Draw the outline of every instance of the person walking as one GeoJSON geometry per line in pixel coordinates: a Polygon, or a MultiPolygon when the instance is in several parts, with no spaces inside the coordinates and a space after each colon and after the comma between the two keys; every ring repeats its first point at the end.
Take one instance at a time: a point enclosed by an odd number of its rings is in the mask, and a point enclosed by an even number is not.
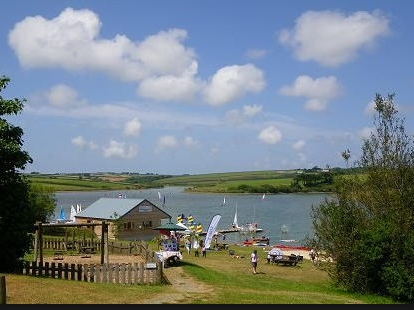
{"type": "Polygon", "coordinates": [[[253,274],[256,274],[257,272],[258,256],[256,248],[251,254],[251,260],[252,270],[253,274]]]}

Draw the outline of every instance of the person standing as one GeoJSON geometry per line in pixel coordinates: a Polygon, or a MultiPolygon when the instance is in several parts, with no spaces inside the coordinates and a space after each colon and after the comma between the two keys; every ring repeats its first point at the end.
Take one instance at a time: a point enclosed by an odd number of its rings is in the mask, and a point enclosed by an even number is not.
{"type": "Polygon", "coordinates": [[[202,257],[206,257],[206,249],[205,244],[203,240],[200,240],[199,244],[200,244],[201,249],[202,253],[202,257]]]}
{"type": "Polygon", "coordinates": [[[315,250],[313,249],[315,248],[312,248],[309,254],[311,260],[313,264],[315,264],[316,254],[315,250]]]}
{"type": "Polygon", "coordinates": [[[185,247],[187,251],[188,254],[190,254],[191,250],[191,241],[188,239],[186,239],[185,242],[185,247]]]}
{"type": "Polygon", "coordinates": [[[251,262],[253,274],[256,274],[257,272],[258,256],[257,251],[255,248],[251,254],[251,262]]]}

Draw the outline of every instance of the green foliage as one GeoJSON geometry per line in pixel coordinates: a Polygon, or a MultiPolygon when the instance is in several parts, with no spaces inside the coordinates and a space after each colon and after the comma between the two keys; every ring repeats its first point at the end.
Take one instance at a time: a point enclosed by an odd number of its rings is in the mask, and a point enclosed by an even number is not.
{"type": "MultiPolygon", "coordinates": [[[[316,236],[309,242],[320,248],[323,261],[319,267],[327,270],[331,278],[337,283],[355,292],[387,295],[398,301],[410,302],[414,301],[414,191],[414,142],[412,137],[406,136],[403,119],[399,118],[394,103],[394,93],[384,98],[377,94],[375,98],[376,114],[374,118],[375,130],[368,139],[364,140],[362,148],[362,155],[352,176],[338,176],[335,181],[335,198],[313,207],[311,215],[316,236]],[[361,169],[365,173],[360,175],[361,169]]],[[[348,162],[351,152],[347,150],[342,156],[348,162]]]]}
{"type": "Polygon", "coordinates": [[[29,197],[30,204],[32,208],[33,216],[32,222],[35,223],[38,221],[41,222],[47,222],[53,215],[55,210],[56,204],[56,198],[53,190],[49,187],[44,186],[37,184],[30,184],[29,197]]]}
{"type": "MultiPolygon", "coordinates": [[[[3,116],[6,115],[16,115],[20,113],[23,108],[24,100],[14,99],[8,100],[0,96],[0,207],[0,247],[2,250],[0,257],[0,272],[15,270],[26,252],[30,246],[30,237],[28,233],[32,227],[31,221],[33,214],[30,206],[29,191],[29,185],[25,178],[19,171],[24,169],[27,164],[32,162],[32,159],[27,152],[22,150],[23,140],[23,130],[19,127],[10,124],[3,116]]],[[[3,76],[0,79],[0,93],[5,89],[11,79],[3,76]]]]}
{"type": "Polygon", "coordinates": [[[117,212],[115,212],[109,217],[112,219],[112,223],[111,227],[113,236],[117,239],[119,234],[123,228],[124,226],[125,221],[122,220],[117,212]]]}
{"type": "MultiPolygon", "coordinates": [[[[25,99],[17,99],[7,100],[0,96],[0,207],[0,247],[2,250],[2,255],[0,255],[0,271],[12,271],[20,264],[24,256],[29,250],[31,246],[31,236],[29,233],[34,231],[34,225],[36,221],[45,221],[53,214],[55,207],[55,199],[51,189],[37,185],[33,185],[21,171],[25,169],[26,164],[34,162],[27,151],[22,150],[23,140],[23,130],[19,127],[13,126],[2,116],[7,115],[18,115],[22,110],[25,99]]],[[[4,76],[0,77],[0,93],[8,84],[11,80],[4,76]]]]}

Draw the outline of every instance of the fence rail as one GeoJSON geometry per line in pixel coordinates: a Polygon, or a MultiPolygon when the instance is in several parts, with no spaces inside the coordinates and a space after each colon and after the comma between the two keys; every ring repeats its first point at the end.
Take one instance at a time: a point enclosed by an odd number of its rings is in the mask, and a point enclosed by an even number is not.
{"type": "Polygon", "coordinates": [[[152,285],[163,284],[163,279],[162,266],[161,262],[149,264],[144,263],[112,264],[75,264],[47,262],[43,263],[34,261],[32,262],[25,262],[23,266],[23,274],[32,276],[53,278],[87,282],[120,284],[129,285],[141,285],[143,284],[152,285]]]}
{"type": "MultiPolygon", "coordinates": [[[[163,272],[162,263],[156,256],[154,251],[150,250],[146,241],[126,242],[111,242],[108,243],[108,250],[109,254],[129,254],[140,255],[145,262],[135,263],[93,264],[76,264],[48,262],[40,261],[24,262],[22,271],[25,275],[63,279],[88,282],[105,283],[130,284],[146,284],[153,285],[157,284],[168,283],[163,272]]],[[[94,240],[85,240],[43,239],[42,245],[42,249],[55,250],[55,255],[68,251],[73,250],[81,252],[83,248],[87,247],[94,252],[101,252],[101,242],[94,240]]]]}

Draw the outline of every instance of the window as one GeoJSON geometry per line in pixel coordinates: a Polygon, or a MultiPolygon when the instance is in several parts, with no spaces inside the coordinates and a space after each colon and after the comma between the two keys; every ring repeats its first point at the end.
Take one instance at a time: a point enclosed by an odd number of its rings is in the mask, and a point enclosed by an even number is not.
{"type": "Polygon", "coordinates": [[[124,230],[134,230],[134,223],[132,222],[124,222],[124,230]]]}
{"type": "Polygon", "coordinates": [[[145,228],[151,228],[152,226],[152,221],[143,221],[142,227],[143,226],[145,228]]]}

